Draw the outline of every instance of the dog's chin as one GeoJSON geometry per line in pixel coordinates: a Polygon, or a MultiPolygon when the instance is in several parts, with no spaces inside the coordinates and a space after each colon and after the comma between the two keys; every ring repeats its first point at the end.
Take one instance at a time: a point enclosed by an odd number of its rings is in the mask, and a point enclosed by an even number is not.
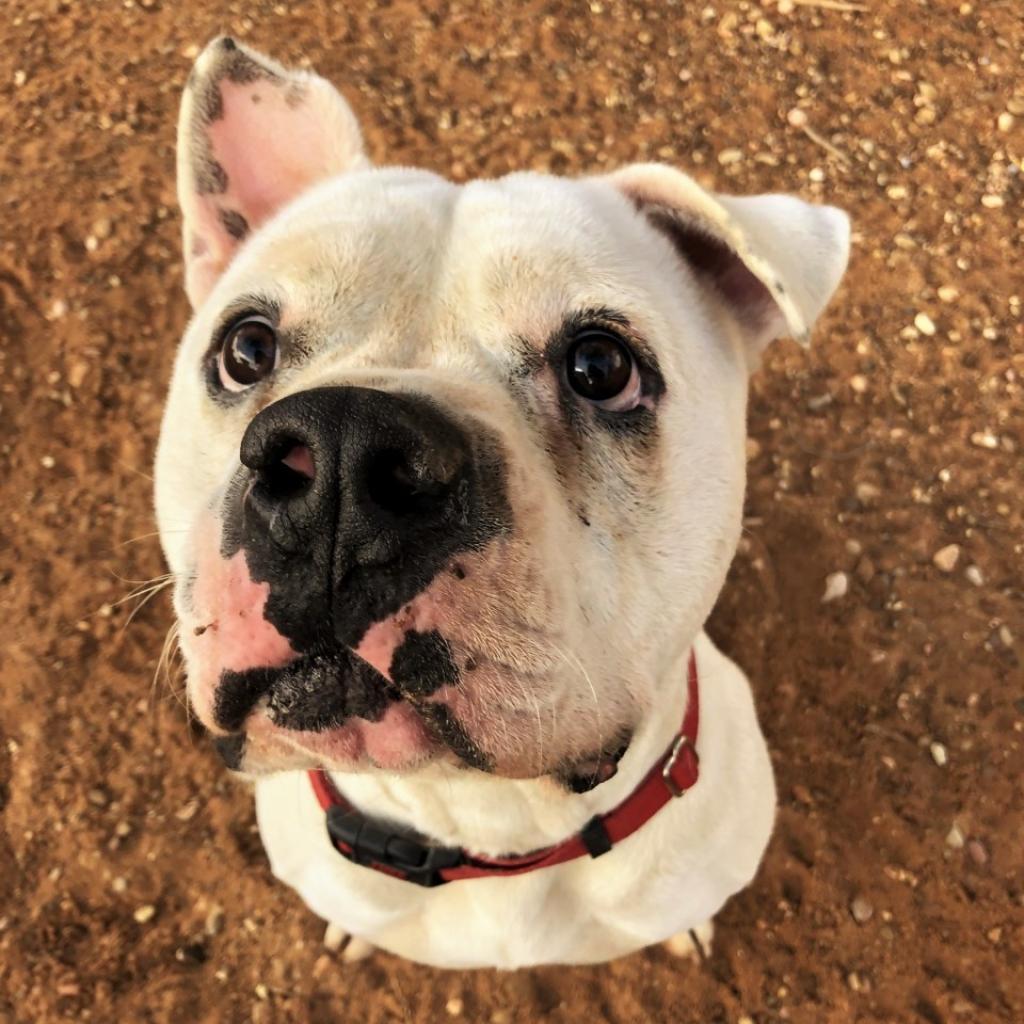
{"type": "Polygon", "coordinates": [[[312,731],[284,728],[271,721],[261,709],[252,715],[241,732],[214,737],[214,746],[227,766],[234,771],[249,775],[264,775],[282,771],[322,769],[350,772],[378,770],[403,773],[415,771],[437,760],[453,759],[451,752],[435,739],[412,708],[405,705],[394,705],[377,722],[352,719],[336,727],[312,731]]]}

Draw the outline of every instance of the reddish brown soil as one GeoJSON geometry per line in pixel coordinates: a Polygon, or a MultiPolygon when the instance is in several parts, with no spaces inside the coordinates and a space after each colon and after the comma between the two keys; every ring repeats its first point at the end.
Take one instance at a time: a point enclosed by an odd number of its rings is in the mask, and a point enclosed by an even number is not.
{"type": "Polygon", "coordinates": [[[461,999],[461,1019],[476,1022],[985,1022],[1024,1021],[1024,725],[1022,557],[1024,342],[1021,315],[1024,21],[1015,2],[866,0],[872,11],[845,12],[787,3],[589,3],[392,0],[218,6],[197,1],[8,2],[0,26],[0,722],[0,1019],[12,1021],[445,1021],[461,999]],[[306,57],[349,92],[376,158],[424,165],[460,178],[526,167],[576,173],[652,157],[675,161],[728,190],[794,190],[846,206],[857,225],[851,271],[808,356],[789,343],[777,346],[753,385],[748,532],[711,630],[752,679],[779,778],[779,823],[762,873],[721,915],[713,958],[703,967],[654,949],[602,968],[444,974],[382,955],[348,968],[323,955],[320,923],[268,875],[246,790],[231,782],[154,668],[171,615],[163,594],[129,619],[131,582],[163,572],[150,512],[150,467],[172,352],[189,312],[181,289],[172,151],[177,100],[196,45],[227,29],[291,62],[306,57]],[[845,160],[786,122],[796,105],[845,160]],[[825,576],[848,572],[848,595],[822,605],[825,576]],[[931,557],[948,543],[963,548],[953,572],[937,569],[931,557]],[[932,318],[934,335],[912,327],[919,312],[932,318]],[[212,908],[223,907],[223,927],[205,930],[212,908]]]}

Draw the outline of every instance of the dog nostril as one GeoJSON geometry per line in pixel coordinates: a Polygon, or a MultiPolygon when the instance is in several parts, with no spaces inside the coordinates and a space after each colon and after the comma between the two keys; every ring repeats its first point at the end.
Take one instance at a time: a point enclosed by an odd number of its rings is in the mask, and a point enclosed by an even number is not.
{"type": "Polygon", "coordinates": [[[315,478],[315,466],[310,449],[305,444],[294,443],[282,446],[282,455],[269,461],[257,471],[258,480],[268,495],[275,500],[286,501],[300,496],[306,493],[315,478]]]}
{"type": "Polygon", "coordinates": [[[427,457],[411,460],[406,453],[396,450],[384,450],[373,454],[365,469],[365,479],[368,496],[373,504],[397,517],[419,516],[436,510],[449,493],[458,469],[455,465],[442,464],[443,460],[431,459],[427,457]]]}

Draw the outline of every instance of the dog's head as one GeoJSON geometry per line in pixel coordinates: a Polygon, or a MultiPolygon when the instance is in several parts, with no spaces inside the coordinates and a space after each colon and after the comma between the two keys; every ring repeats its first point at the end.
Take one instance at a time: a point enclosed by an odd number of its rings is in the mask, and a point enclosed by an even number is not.
{"type": "Polygon", "coordinates": [[[157,457],[157,509],[163,545],[177,579],[176,600],[191,701],[231,765],[252,772],[304,767],[413,769],[435,760],[521,778],[555,774],[583,787],[600,781],[666,689],[682,687],[673,670],[713,606],[737,541],[744,486],[744,425],[748,372],[769,340],[783,333],[803,339],[840,278],[847,258],[848,222],[839,211],[780,196],[737,198],[709,194],[677,170],[646,164],[579,181],[528,173],[458,186],[428,172],[370,167],[352,111],[328,83],[308,73],[292,72],[226,38],[205,49],[185,89],[178,156],[188,294],[196,311],[178,354],[157,457]]]}

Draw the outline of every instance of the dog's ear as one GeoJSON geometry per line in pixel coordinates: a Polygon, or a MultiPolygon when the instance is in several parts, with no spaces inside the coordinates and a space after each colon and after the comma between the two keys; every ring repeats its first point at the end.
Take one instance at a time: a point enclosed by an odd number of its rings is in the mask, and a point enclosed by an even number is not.
{"type": "Polygon", "coordinates": [[[637,211],[668,237],[699,278],[715,288],[744,331],[752,366],[756,365],[762,350],[772,339],[787,334],[807,346],[812,325],[829,300],[845,270],[849,252],[849,222],[845,213],[835,207],[810,204],[791,196],[771,194],[748,197],[737,197],[710,193],[680,171],[662,165],[638,163],[611,174],[606,179],[635,203],[637,211]]]}
{"type": "Polygon", "coordinates": [[[247,235],[303,191],[319,181],[353,169],[368,166],[357,121],[346,101],[329,83],[312,73],[290,70],[225,36],[211,41],[199,56],[184,92],[178,127],[177,173],[179,202],[182,210],[187,293],[194,308],[202,302],[247,235]]]}

